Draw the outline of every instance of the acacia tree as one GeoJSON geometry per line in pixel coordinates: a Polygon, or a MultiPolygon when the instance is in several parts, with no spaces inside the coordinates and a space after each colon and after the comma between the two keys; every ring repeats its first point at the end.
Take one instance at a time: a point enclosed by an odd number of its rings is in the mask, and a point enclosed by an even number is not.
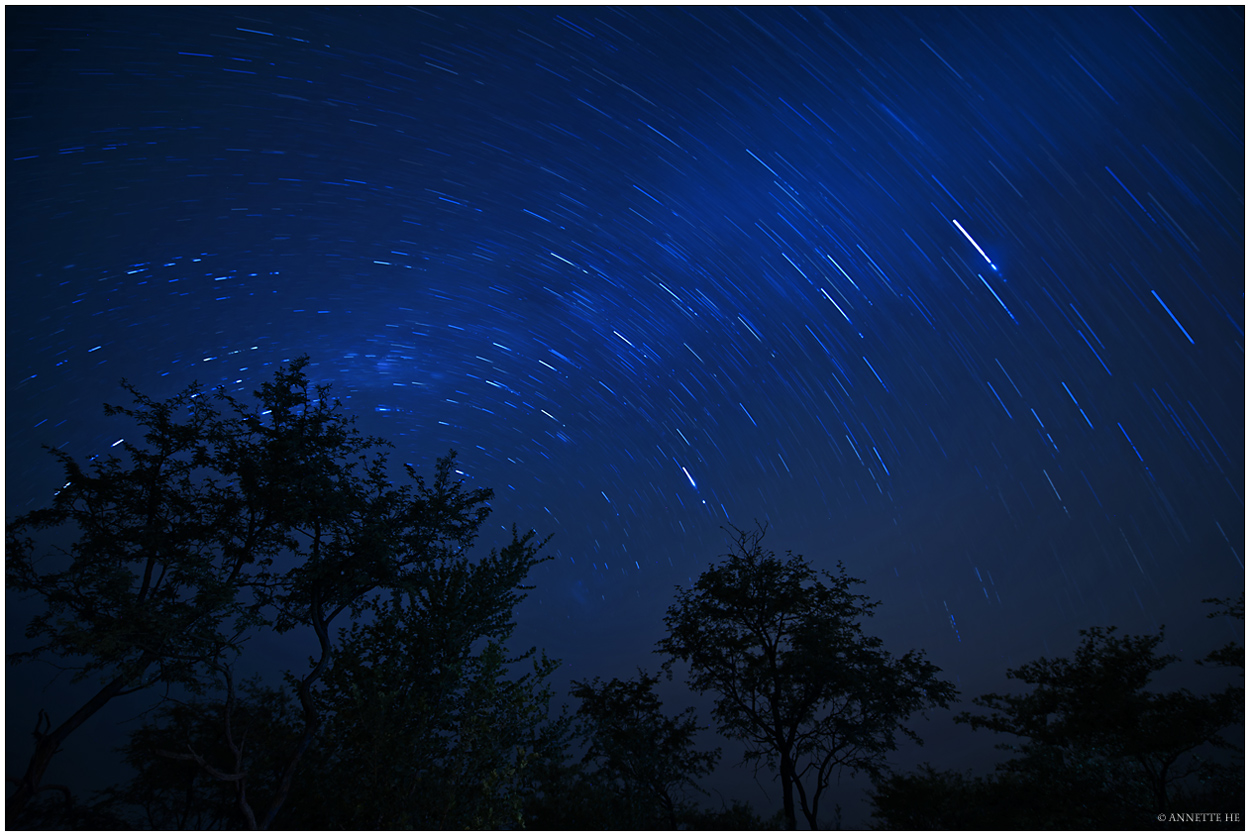
{"type": "MultiPolygon", "coordinates": [[[[545,658],[508,658],[502,644],[512,631],[512,609],[523,597],[525,573],[536,561],[531,536],[473,562],[464,556],[423,566],[406,593],[390,593],[371,603],[369,617],[339,630],[331,663],[311,694],[322,727],[301,759],[298,775],[272,821],[282,830],[504,827],[517,822],[532,761],[545,756],[548,691],[544,684],[556,665],[545,658]],[[533,672],[515,675],[516,662],[532,662],[533,672]]],[[[133,815],[137,811],[149,827],[258,827],[278,797],[287,766],[307,729],[306,718],[292,693],[300,679],[289,674],[286,690],[246,683],[236,692],[227,668],[223,671],[223,698],[198,703],[171,703],[158,709],[156,720],[133,733],[125,752],[138,773],[128,784],[108,791],[104,808],[133,815]]]]}
{"type": "Polygon", "coordinates": [[[340,631],[340,646],[316,698],[328,721],[289,809],[276,821],[285,829],[328,828],[498,828],[516,824],[521,814],[523,786],[533,759],[545,757],[547,708],[551,693],[545,683],[558,665],[532,649],[513,658],[504,647],[514,628],[512,613],[524,596],[526,574],[539,560],[532,533],[518,537],[514,530],[512,544],[474,563],[460,553],[425,563],[388,596],[371,603],[372,618],[340,631]],[[530,672],[512,675],[521,663],[531,667],[530,672]]]}
{"type": "MultiPolygon", "coordinates": [[[[273,824],[290,796],[298,769],[331,715],[326,682],[340,655],[370,651],[344,634],[334,635],[336,621],[346,614],[356,623],[388,622],[388,603],[430,592],[430,578],[451,567],[463,569],[476,536],[489,513],[490,489],[468,489],[454,477],[454,453],[439,460],[431,483],[406,464],[407,483],[392,483],[385,456],[375,450],[386,443],[360,435],[343,415],[340,403],[329,398],[327,387],[311,387],[303,377],[295,383],[263,388],[261,394],[269,407],[263,415],[247,414],[241,419],[254,433],[255,441],[235,452],[237,479],[277,513],[286,526],[285,561],[264,571],[262,603],[267,625],[279,635],[298,630],[311,633],[318,649],[303,672],[286,675],[300,712],[294,744],[276,756],[281,771],[271,791],[260,797],[248,787],[257,780],[244,755],[244,741],[236,736],[228,709],[219,730],[231,755],[227,763],[213,762],[192,747],[163,756],[192,760],[214,779],[232,784],[240,818],[248,826],[264,830],[273,824]]],[[[516,600],[511,589],[539,559],[532,533],[520,537],[514,527],[511,543],[485,563],[506,582],[487,602],[477,602],[478,610],[495,609],[484,629],[497,631],[516,600]]],[[[226,707],[234,705],[230,679],[224,677],[226,707]]]]}
{"type": "Polygon", "coordinates": [[[752,533],[733,528],[733,551],[703,573],[690,589],[681,589],[664,617],[670,634],[658,643],[658,651],[669,656],[663,667],[670,672],[678,660],[689,665],[688,681],[692,690],[717,694],[714,715],[721,733],[747,744],[744,761],[765,763],[776,770],[782,785],[784,824],[797,828],[795,796],[810,828],[817,829],[820,799],[839,769],[878,773],[886,753],[896,748],[896,732],[922,743],[904,723],[914,712],[948,704],[957,692],[917,650],[895,658],[881,648],[882,640],[863,634],[862,623],[878,604],[851,589],[862,581],[848,576],[839,562],[837,574],[816,571],[802,557],[788,553],[784,561],[760,544],[767,530],[761,526],[752,533]]]}
{"type": "MultiPolygon", "coordinates": [[[[218,712],[226,762],[216,761],[187,740],[162,756],[195,764],[203,773],[231,785],[240,818],[248,826],[267,828],[282,809],[302,759],[325,723],[325,708],[317,694],[335,656],[334,625],[345,613],[357,620],[378,609],[382,593],[414,594],[432,566],[463,560],[489,510],[490,490],[469,490],[452,477],[454,454],[440,460],[430,485],[409,466],[407,483],[392,484],[381,440],[362,435],[325,387],[311,386],[304,371],[309,359],[301,357],[256,391],[257,405],[247,405],[220,391],[208,396],[194,386],[166,402],[155,402],[129,387],[136,408],[105,407],[108,414],[126,414],[147,430],[148,449],[126,443],[131,465],[109,456],[86,469],[60,453],[69,480],[50,508],[19,517],[8,527],[8,587],[40,597],[46,608],[31,621],[26,635],[44,642],[16,659],[52,654],[79,666],[79,677],[104,671],[106,686],[56,729],[39,729],[35,753],[7,808],[11,823],[38,790],[47,764],[63,740],[112,698],[161,682],[200,692],[213,681],[226,687],[218,712]],[[230,668],[245,636],[257,629],[310,631],[318,647],[306,670],[288,679],[300,712],[289,749],[271,755],[279,771],[259,808],[248,794],[245,743],[234,716],[238,705],[230,668]],[[50,560],[42,559],[32,535],[62,528],[72,533],[74,543],[50,560]]],[[[520,539],[515,532],[506,551],[527,567],[537,561],[530,534],[520,539]]]]}
{"type": "MultiPolygon", "coordinates": [[[[265,575],[266,602],[275,632],[311,631],[318,647],[305,672],[288,677],[301,710],[303,729],[266,807],[256,812],[245,801],[245,776],[227,769],[236,784],[244,819],[262,829],[270,826],[284,804],[301,761],[326,719],[317,694],[318,686],[332,666],[335,653],[334,622],[346,613],[355,621],[377,609],[380,592],[410,593],[430,566],[464,558],[487,515],[490,489],[467,489],[454,476],[454,452],[439,460],[431,484],[405,464],[408,482],[397,486],[390,480],[385,456],[373,451],[384,442],[361,436],[342,417],[340,404],[329,400],[325,386],[311,392],[306,382],[302,391],[284,387],[273,392],[273,406],[265,423],[252,422],[263,443],[241,456],[240,477],[279,508],[291,531],[286,545],[293,562],[284,570],[265,575]]],[[[531,564],[535,561],[533,543],[519,541],[514,530],[511,549],[531,564]]]]}
{"type": "MultiPolygon", "coordinates": [[[[24,635],[37,643],[33,649],[7,655],[11,663],[56,656],[60,665],[75,671],[73,681],[99,676],[103,686],[55,727],[47,713],[40,710],[34,751],[5,808],[11,825],[41,787],[46,768],[67,738],[113,699],[161,683],[200,690],[210,662],[239,649],[240,636],[260,619],[262,576],[287,543],[282,516],[262,497],[229,477],[236,466],[231,454],[252,444],[253,428],[226,415],[243,407],[223,391],[207,394],[196,384],[163,402],[148,398],[123,381],[134,407],[105,406],[105,415],[129,417],[143,432],[144,447],[126,440],[121,447],[128,461],[114,454],[95,458],[85,467],[64,451],[48,448],[59,460],[67,480],[48,507],[22,515],[8,524],[6,532],[6,588],[39,601],[42,608],[29,622],[24,635]],[[55,544],[73,539],[66,548],[55,544]]],[[[273,391],[298,384],[304,359],[278,373],[273,391]]]]}
{"type": "Polygon", "coordinates": [[[582,765],[592,769],[587,778],[608,790],[621,808],[619,817],[609,826],[624,829],[663,827],[676,830],[683,789],[696,788],[695,779],[711,772],[719,758],[719,750],[701,751],[694,748],[696,734],[701,731],[690,708],[671,718],[664,714],[659,696],[653,691],[660,678],[639,670],[638,678],[624,681],[615,678],[606,684],[597,679],[573,683],[572,695],[581,701],[576,714],[580,736],[587,746],[582,765]]]}
{"type": "MultiPolygon", "coordinates": [[[[1241,718],[1245,707],[1242,687],[1200,697],[1185,689],[1164,693],[1148,690],[1152,676],[1178,660],[1174,655],[1156,653],[1164,638],[1162,627],[1155,635],[1118,635],[1114,627],[1081,630],[1082,641],[1071,658],[1039,659],[1007,672],[1007,676],[1033,687],[1024,694],[985,694],[972,701],[989,713],[962,712],[955,721],[1016,736],[1025,742],[1012,748],[1025,756],[1021,763],[1044,757],[1055,762],[1054,772],[1069,773],[1093,757],[1131,775],[1131,781],[1146,789],[1141,804],[1154,813],[1169,811],[1173,785],[1203,768],[1203,761],[1189,756],[1205,744],[1226,748],[1221,732],[1241,718]]],[[[1238,653],[1231,647],[1207,657],[1219,662],[1238,653]]]]}

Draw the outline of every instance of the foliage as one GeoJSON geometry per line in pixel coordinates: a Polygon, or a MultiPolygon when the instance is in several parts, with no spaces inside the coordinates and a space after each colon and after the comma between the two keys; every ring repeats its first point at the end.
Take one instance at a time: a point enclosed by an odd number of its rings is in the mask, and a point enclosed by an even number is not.
{"type": "Polygon", "coordinates": [[[164,402],[152,401],[128,385],[135,408],[106,407],[106,414],[127,416],[146,430],[147,447],[124,443],[129,465],[110,455],[85,468],[59,452],[68,481],[51,506],[16,519],[8,528],[8,586],[44,602],[26,633],[41,644],[14,659],[54,656],[88,674],[105,675],[105,687],[58,728],[40,731],[29,769],[8,804],[10,822],[38,790],[47,764],[65,738],[112,698],[160,682],[195,696],[215,684],[225,690],[221,699],[166,708],[132,740],[128,755],[142,763],[138,780],[112,797],[113,803],[138,805],[148,818],[169,823],[197,821],[268,828],[285,805],[300,765],[331,718],[343,713],[336,731],[359,730],[368,717],[352,717],[352,708],[376,712],[414,698],[459,701],[458,713],[433,716],[430,735],[457,735],[456,756],[474,753],[467,780],[479,799],[485,786],[506,786],[523,755],[489,723],[534,725],[543,680],[554,665],[542,659],[534,676],[508,681],[502,642],[511,631],[511,614],[541,545],[528,533],[474,564],[468,553],[489,511],[490,490],[465,488],[454,476],[454,454],[440,460],[430,484],[409,465],[405,483],[393,484],[381,440],[362,435],[327,389],[309,384],[304,356],[263,384],[251,406],[221,391],[207,396],[195,386],[164,402]],[[276,711],[273,694],[235,690],[231,670],[247,636],[297,631],[309,634],[317,648],[306,669],[286,676],[293,702],[284,707],[282,732],[260,741],[253,730],[255,712],[276,711]],[[425,640],[439,632],[445,654],[404,692],[394,680],[376,700],[352,685],[351,676],[388,653],[419,657],[425,640]],[[72,536],[72,545],[50,559],[37,549],[35,534],[53,541],[72,536]],[[414,629],[398,647],[381,631],[401,623],[414,629]],[[513,765],[487,753],[506,745],[513,765]],[[344,614],[353,620],[353,630],[333,632],[344,614]],[[412,619],[428,621],[424,635],[412,619]]]}
{"type": "Polygon", "coordinates": [[[120,445],[128,460],[113,454],[95,458],[85,467],[64,451],[50,450],[60,461],[67,481],[49,506],[15,518],[6,529],[6,588],[40,600],[43,607],[28,623],[25,635],[38,643],[32,650],[9,654],[10,663],[55,656],[59,664],[76,671],[75,682],[93,674],[105,684],[58,727],[36,726],[36,747],[26,771],[7,803],[8,816],[18,813],[38,790],[48,763],[66,738],[113,698],[160,683],[200,691],[213,661],[238,650],[241,634],[259,622],[263,586],[275,558],[289,547],[286,521],[257,484],[247,485],[239,476],[240,455],[259,444],[261,410],[275,408],[303,384],[304,359],[281,371],[260,396],[262,409],[251,411],[223,391],[207,394],[194,384],[166,401],[154,401],[122,381],[135,406],[105,406],[105,415],[127,417],[143,431],[144,447],[126,440],[120,445]],[[72,539],[67,548],[54,545],[72,539]]]}
{"type": "Polygon", "coordinates": [[[693,709],[687,709],[672,719],[664,714],[660,699],[653,689],[660,679],[640,670],[637,679],[623,681],[614,678],[606,684],[597,679],[573,683],[572,695],[581,701],[576,715],[580,734],[587,748],[583,761],[589,780],[605,787],[616,811],[613,820],[616,827],[624,829],[676,829],[684,788],[696,788],[695,779],[711,772],[719,758],[719,750],[704,752],[694,749],[696,735],[703,729],[695,721],[693,709]]]}
{"type": "MultiPolygon", "coordinates": [[[[1222,730],[1239,721],[1244,707],[1244,685],[1231,685],[1219,692],[1200,697],[1185,690],[1163,693],[1148,690],[1152,677],[1177,659],[1156,653],[1164,635],[1121,636],[1114,628],[1081,630],[1082,641],[1071,659],[1038,659],[1006,674],[1033,687],[1027,693],[1009,695],[989,694],[973,700],[989,714],[962,713],[956,721],[1021,737],[1020,744],[999,746],[1017,754],[986,777],[974,777],[925,765],[915,773],[876,776],[871,797],[875,822],[886,829],[1114,829],[1155,827],[1157,813],[1184,810],[1241,810],[1244,806],[1244,772],[1240,762],[1241,749],[1223,738],[1222,730]]],[[[1199,660],[1200,664],[1244,668],[1244,649],[1233,642],[1199,660]]],[[[1244,618],[1243,603],[1210,599],[1219,609],[1210,615],[1244,618]]]]}
{"type": "Polygon", "coordinates": [[[783,817],[780,810],[768,819],[761,819],[748,804],[737,800],[719,810],[698,809],[691,807],[684,808],[679,814],[680,828],[688,830],[774,830],[783,828],[783,817]]]}
{"type": "Polygon", "coordinates": [[[840,769],[876,773],[896,744],[896,731],[921,742],[904,723],[913,712],[948,704],[957,691],[936,676],[940,671],[915,650],[896,659],[881,648],[882,640],[864,634],[861,623],[877,605],[851,589],[859,580],[848,576],[840,563],[837,574],[816,571],[799,555],[780,559],[760,545],[766,529],[748,533],[734,528],[734,552],[704,572],[690,589],[681,590],[664,618],[670,634],[659,642],[659,651],[668,655],[667,670],[678,660],[689,663],[689,684],[694,691],[717,693],[714,714],[720,732],[747,744],[744,760],[776,768],[782,784],[785,824],[796,828],[795,794],[809,826],[817,829],[820,797],[840,769]]]}
{"type": "Polygon", "coordinates": [[[93,803],[79,803],[68,792],[68,788],[55,785],[45,785],[43,791],[20,811],[12,816],[6,830],[54,830],[127,831],[136,829],[135,824],[113,812],[110,805],[101,805],[93,803]]]}
{"type": "MultiPolygon", "coordinates": [[[[1120,636],[1114,628],[1081,630],[1082,640],[1072,659],[1041,659],[1008,672],[1008,677],[1033,686],[1027,693],[1011,695],[988,694],[973,700],[990,714],[962,713],[956,721],[1021,737],[1021,744],[1000,746],[1018,755],[999,765],[991,776],[974,778],[953,772],[940,772],[927,765],[914,774],[879,776],[872,795],[873,815],[879,826],[891,829],[1113,829],[1154,827],[1157,813],[1184,810],[1241,810],[1244,806],[1244,774],[1240,748],[1224,738],[1222,731],[1240,720],[1244,710],[1244,683],[1201,697],[1183,690],[1165,693],[1148,690],[1152,676],[1177,660],[1174,656],[1156,654],[1164,635],[1120,636]]],[[[1244,648],[1232,642],[1199,660],[1199,664],[1244,668],[1244,648]]],[[[1227,616],[1244,619],[1243,603],[1212,599],[1205,602],[1219,608],[1208,617],[1227,616]]]]}
{"type": "MultiPolygon", "coordinates": [[[[544,657],[531,661],[533,672],[510,679],[515,660],[506,658],[501,642],[512,632],[511,610],[520,599],[524,575],[537,560],[531,534],[473,564],[461,555],[426,566],[407,592],[369,604],[371,618],[340,630],[333,664],[312,694],[323,726],[303,759],[299,775],[273,822],[282,829],[506,827],[519,821],[525,780],[536,759],[551,757],[547,713],[550,694],[545,682],[557,665],[544,657]]],[[[290,751],[298,747],[305,731],[303,718],[286,693],[246,682],[237,698],[227,669],[223,670],[225,701],[191,704],[171,703],[158,710],[158,721],[133,733],[126,753],[139,774],[123,788],[111,791],[113,804],[141,811],[145,827],[256,827],[246,808],[269,810],[280,791],[290,751]]]]}
{"type": "Polygon", "coordinates": [[[1095,628],[1079,631],[1083,638],[1072,658],[1040,659],[1007,672],[1007,676],[1033,686],[1024,694],[987,694],[972,700],[989,714],[961,713],[956,721],[1016,736],[1028,741],[1016,749],[1032,757],[1045,756],[1057,760],[1056,768],[1072,772],[1091,751],[1132,776],[1132,782],[1145,788],[1148,794],[1141,801],[1150,813],[1170,811],[1169,787],[1197,770],[1202,762],[1187,755],[1207,743],[1220,743],[1219,733],[1242,716],[1239,701],[1232,691],[1198,697],[1185,689],[1164,693],[1147,690],[1153,675],[1178,660],[1176,656],[1155,653],[1163,638],[1163,628],[1155,635],[1121,636],[1112,628],[1095,628]]]}
{"type": "MultiPolygon", "coordinates": [[[[1245,666],[1245,647],[1232,641],[1211,652],[1197,663],[1220,667],[1239,668],[1244,672],[1245,666]]],[[[1217,608],[1208,614],[1207,618],[1225,617],[1235,619],[1244,623],[1244,595],[1235,601],[1230,598],[1220,599],[1215,598],[1204,599],[1203,603],[1212,605],[1217,608]]]]}
{"type": "Polygon", "coordinates": [[[678,801],[675,811],[676,825],[672,825],[654,805],[637,805],[621,791],[621,787],[603,781],[579,761],[553,759],[545,762],[535,774],[535,792],[526,797],[525,828],[533,830],[621,830],[626,829],[677,830],[754,830],[779,829],[783,824],[780,810],[768,820],[761,819],[749,805],[735,800],[716,809],[700,808],[686,801],[678,801]]]}
{"type": "Polygon", "coordinates": [[[341,631],[340,651],[317,697],[329,719],[301,788],[278,823],[285,828],[497,828],[515,826],[520,819],[526,781],[534,763],[549,754],[547,714],[551,694],[546,682],[558,664],[531,651],[516,659],[508,658],[503,647],[512,630],[511,611],[520,600],[526,573],[538,560],[531,534],[516,538],[512,544],[474,564],[454,554],[426,565],[403,591],[373,605],[373,618],[341,631]],[[511,670],[524,661],[532,671],[511,679],[511,670]]]}
{"type": "Polygon", "coordinates": [[[560,752],[560,756],[539,761],[530,772],[525,794],[522,814],[524,828],[531,830],[576,830],[615,829],[614,795],[606,785],[589,780],[580,761],[570,760],[567,756],[568,747],[573,744],[570,716],[562,715],[555,748],[560,752]]]}
{"type": "MultiPolygon", "coordinates": [[[[1240,746],[1224,735],[1244,713],[1244,682],[1204,696],[1150,690],[1152,677],[1177,659],[1157,653],[1164,635],[1122,636],[1112,629],[1090,628],[1071,659],[1039,659],[1007,673],[1030,688],[1022,694],[986,694],[956,720],[1022,739],[988,778],[924,768],[910,775],[888,774],[883,767],[900,734],[921,742],[906,722],[917,711],[949,704],[957,692],[917,650],[895,658],[862,628],[876,607],[839,563],[836,573],[817,571],[799,555],[778,556],[761,545],[766,531],[733,531],[732,551],[679,593],[665,615],[664,671],[684,662],[693,691],[716,694],[713,716],[720,733],[745,743],[744,761],[777,770],[784,809],[767,822],[737,801],[717,811],[697,808],[686,794],[715,767],[720,751],[698,751],[693,709],[667,716],[655,691],[659,676],[574,682],[577,715],[551,717],[551,677],[559,665],[535,649],[512,655],[513,616],[545,541],[513,528],[510,541],[480,557],[471,556],[493,493],[455,480],[454,453],[439,460],[430,482],[410,467],[394,481],[381,440],[361,435],[327,389],[310,385],[302,357],[260,387],[253,404],[193,386],[165,401],[151,400],[126,384],[135,406],[105,409],[141,427],[144,440],[83,465],[55,450],[68,480],[49,507],[20,516],[7,526],[7,587],[40,603],[25,632],[34,645],[9,660],[52,659],[102,687],[57,727],[40,711],[34,754],[7,807],[10,827],[380,829],[751,829],[797,825],[797,811],[816,829],[823,795],[842,770],[872,776],[874,817],[887,828],[999,829],[1149,826],[1152,814],[1183,802],[1197,809],[1242,809],[1245,795],[1240,746]],[[66,737],[117,696],[161,685],[165,695],[122,751],[135,776],[85,804],[41,779],[66,737]],[[312,650],[306,665],[275,681],[234,681],[249,640],[290,635],[312,650]],[[568,760],[576,736],[585,747],[581,761],[568,760]]],[[[1232,642],[1199,662],[1244,673],[1244,648],[1232,642]]],[[[1244,619],[1244,601],[1210,599],[1216,616],[1244,619]]]]}
{"type": "Polygon", "coordinates": [[[300,732],[298,717],[289,695],[254,678],[242,683],[237,693],[230,682],[225,699],[185,702],[169,699],[157,706],[150,720],[132,733],[122,750],[126,762],[136,773],[126,784],[113,786],[101,793],[96,807],[131,821],[131,829],[171,830],[238,829],[248,826],[237,795],[242,791],[248,804],[264,807],[276,792],[284,764],[281,755],[296,743],[300,732]],[[229,780],[230,774],[246,773],[246,780],[229,780]],[[212,764],[230,765],[231,771],[226,773],[212,764]],[[238,752],[230,747],[231,740],[238,740],[238,752]]]}
{"type": "MultiPolygon", "coordinates": [[[[1240,683],[1235,682],[1228,685],[1222,694],[1209,697],[1220,701],[1229,715],[1240,718],[1241,734],[1231,738],[1222,733],[1210,742],[1226,756],[1222,758],[1207,758],[1200,763],[1196,771],[1198,788],[1185,787],[1173,803],[1187,802],[1191,809],[1216,809],[1243,810],[1245,806],[1245,789],[1244,746],[1239,743],[1244,740],[1245,708],[1244,680],[1245,662],[1244,644],[1230,642],[1197,661],[1199,665],[1240,670],[1240,683]]],[[[1210,619],[1225,617],[1240,621],[1244,633],[1244,596],[1237,599],[1206,599],[1202,602],[1216,607],[1206,615],[1210,619]]]]}
{"type": "Polygon", "coordinates": [[[915,773],[876,776],[870,798],[877,827],[892,830],[917,830],[1116,829],[1150,826],[1150,817],[1144,817],[1139,802],[1149,797],[1147,788],[1124,771],[1123,765],[1093,752],[1060,752],[1051,747],[1038,747],[1021,757],[1002,765],[989,777],[974,777],[953,771],[938,771],[926,763],[915,773]]]}

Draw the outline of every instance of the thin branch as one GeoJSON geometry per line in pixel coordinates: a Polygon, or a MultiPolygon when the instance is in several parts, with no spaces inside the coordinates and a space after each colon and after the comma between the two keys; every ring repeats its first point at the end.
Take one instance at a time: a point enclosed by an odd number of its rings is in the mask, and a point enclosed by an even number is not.
{"type": "Polygon", "coordinates": [[[214,767],[188,745],[189,754],[184,754],[162,749],[155,750],[156,754],[173,760],[194,762],[212,777],[218,780],[230,782],[239,781],[245,777],[245,773],[226,773],[214,767]]]}

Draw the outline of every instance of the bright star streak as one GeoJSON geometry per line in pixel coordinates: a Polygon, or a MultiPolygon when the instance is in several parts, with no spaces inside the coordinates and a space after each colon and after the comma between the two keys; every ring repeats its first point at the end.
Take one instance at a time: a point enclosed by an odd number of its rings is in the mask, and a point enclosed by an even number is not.
{"type": "Polygon", "coordinates": [[[1151,289],[1152,294],[1169,315],[1191,344],[1195,344],[1194,340],[1172,312],[1159,296],[1157,292],[1151,289]]]}
{"type": "Polygon", "coordinates": [[[952,219],[952,222],[977,250],[991,267],[994,271],[998,269],[988,256],[979,245],[959,223],[957,220],[952,219]]]}

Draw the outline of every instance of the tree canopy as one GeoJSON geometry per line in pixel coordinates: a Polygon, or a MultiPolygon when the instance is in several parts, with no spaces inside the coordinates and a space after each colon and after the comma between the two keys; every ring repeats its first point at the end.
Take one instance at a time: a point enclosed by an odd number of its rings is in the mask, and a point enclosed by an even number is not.
{"type": "MultiPolygon", "coordinates": [[[[723,799],[719,811],[698,806],[721,749],[705,747],[695,709],[666,713],[659,694],[660,675],[573,681],[574,712],[554,706],[557,663],[538,648],[514,648],[515,617],[547,541],[514,525],[500,546],[476,549],[493,493],[458,479],[453,452],[437,460],[431,477],[413,466],[390,467],[387,442],[362,434],[328,388],[311,383],[303,356],[275,372],[248,400],[193,385],[166,400],[151,399],[123,382],[132,404],[104,408],[143,433],[84,463],[53,449],[66,481],[48,505],[7,524],[6,583],[36,606],[24,632],[31,646],[9,654],[10,661],[50,660],[99,686],[65,719],[37,713],[33,752],[6,805],[9,828],[562,829],[730,829],[818,827],[827,790],[843,771],[872,776],[877,821],[896,828],[1121,827],[1187,799],[1242,807],[1241,748],[1226,734],[1244,713],[1244,680],[1211,694],[1155,690],[1152,679],[1177,659],[1161,652],[1163,633],[1137,636],[1091,627],[1070,658],[1040,659],[1006,672],[1024,690],[978,697],[957,721],[1015,737],[1014,756],[985,778],[931,768],[910,774],[887,773],[885,762],[902,737],[921,742],[909,718],[952,702],[958,693],[919,649],[894,656],[865,627],[877,606],[842,565],[821,572],[799,554],[778,555],[763,546],[766,529],[730,529],[730,551],[674,596],[657,649],[669,680],[680,667],[692,692],[710,695],[716,732],[744,744],[743,763],[777,774],[783,809],[766,822],[740,801],[723,799]],[[43,777],[63,742],[113,700],[144,691],[148,709],[120,752],[134,773],[84,804],[43,777]],[[246,678],[258,638],[295,663],[246,678]]],[[[1244,675],[1244,647],[1230,642],[1198,662],[1244,675]]],[[[1244,602],[1210,598],[1216,616],[1244,619],[1244,602]]]]}
{"type": "MultiPolygon", "coordinates": [[[[1042,658],[1007,671],[1007,677],[1029,686],[1020,693],[985,694],[971,701],[982,710],[958,714],[955,721],[1017,738],[1015,742],[999,746],[1015,756],[997,766],[990,776],[974,777],[925,765],[919,772],[878,776],[872,798],[876,820],[887,828],[994,829],[1117,829],[1152,826],[1158,816],[1182,809],[1241,810],[1245,804],[1241,748],[1224,736],[1244,716],[1244,681],[1201,696],[1185,688],[1164,692],[1152,688],[1154,676],[1179,660],[1174,655],[1158,653],[1165,634],[1121,635],[1114,627],[1080,630],[1081,641],[1071,657],[1042,658]]],[[[1231,642],[1198,662],[1217,666],[1244,667],[1244,648],[1231,642]]],[[[1242,604],[1212,600],[1220,609],[1214,614],[1245,618],[1242,604]]]]}
{"type": "Polygon", "coordinates": [[[698,726],[691,708],[672,718],[664,714],[660,699],[654,689],[660,678],[639,670],[637,678],[625,681],[614,678],[605,684],[598,679],[573,683],[572,695],[581,701],[576,714],[580,735],[587,747],[582,763],[593,770],[589,779],[607,787],[621,813],[616,822],[622,827],[676,829],[686,789],[697,788],[696,779],[709,774],[719,759],[719,750],[701,751],[695,748],[695,737],[702,728],[698,726]]]}
{"type": "MultiPolygon", "coordinates": [[[[339,402],[306,378],[306,356],[277,371],[248,404],[220,390],[208,394],[194,385],[164,402],[152,400],[125,383],[134,407],[106,407],[106,415],[128,417],[145,430],[144,445],[124,442],[128,463],[113,454],[84,465],[56,450],[68,479],[49,507],[21,516],[7,526],[7,587],[35,598],[42,606],[25,631],[37,647],[9,657],[16,661],[53,655],[77,668],[79,677],[103,674],[106,685],[56,728],[37,728],[35,752],[6,809],[12,824],[41,787],[43,773],[63,740],[115,697],[163,682],[193,696],[214,689],[223,694],[215,701],[159,714],[187,738],[149,755],[194,764],[203,777],[229,785],[235,813],[246,826],[270,827],[287,801],[302,760],[332,715],[343,734],[357,678],[385,674],[401,654],[418,654],[412,643],[431,638],[442,652],[429,676],[408,685],[438,692],[442,700],[476,698],[472,712],[461,706],[458,723],[477,723],[508,705],[500,691],[532,688],[531,679],[506,684],[511,660],[503,649],[528,570],[541,560],[533,533],[513,533],[511,543],[476,562],[469,555],[493,494],[453,479],[454,453],[439,461],[431,483],[407,465],[407,482],[393,484],[382,440],[361,435],[339,402]],[[304,670],[287,672],[289,734],[265,753],[245,735],[246,717],[273,704],[271,695],[254,693],[250,702],[236,690],[231,670],[248,637],[262,629],[278,637],[296,630],[309,634],[317,649],[304,670]],[[334,632],[344,613],[353,627],[334,632]],[[206,735],[216,728],[215,758],[206,735]],[[49,546],[69,537],[68,548],[49,546]]],[[[552,665],[543,661],[536,675],[547,676],[552,665]]]]}
{"type": "MultiPolygon", "coordinates": [[[[126,440],[121,446],[127,460],[111,453],[83,465],[63,451],[48,448],[62,466],[66,481],[49,506],[23,515],[9,523],[6,532],[6,584],[9,589],[38,599],[42,608],[27,625],[26,636],[38,643],[32,650],[8,654],[11,662],[52,656],[75,671],[75,682],[95,674],[105,682],[78,710],[56,726],[36,727],[36,747],[26,771],[7,803],[7,815],[19,814],[40,787],[47,766],[64,740],[113,698],[163,682],[199,691],[214,660],[239,649],[240,636],[263,619],[261,611],[273,559],[290,548],[290,531],[280,508],[267,497],[280,491],[259,478],[241,478],[240,470],[255,468],[266,450],[259,409],[250,411],[224,392],[207,393],[195,384],[165,401],[154,401],[122,381],[135,406],[105,406],[105,415],[129,417],[143,432],[144,446],[126,440]],[[72,537],[67,548],[54,545],[72,537]]],[[[259,394],[262,409],[289,409],[303,384],[302,363],[296,363],[259,394]]]]}
{"type": "Polygon", "coordinates": [[[701,574],[690,589],[680,588],[664,619],[670,633],[657,644],[670,672],[675,662],[686,662],[691,689],[716,694],[713,714],[721,733],[746,744],[745,761],[762,763],[775,770],[781,782],[785,825],[797,827],[795,798],[810,828],[820,827],[819,802],[839,769],[874,774],[897,744],[897,733],[921,740],[905,723],[914,712],[948,704],[958,692],[918,650],[896,658],[882,648],[881,639],[863,633],[863,622],[878,604],[852,589],[863,581],[849,576],[840,562],[836,573],[818,571],[799,555],[780,558],[761,544],[766,531],[762,526],[752,533],[732,528],[732,552],[701,574]]]}
{"type": "Polygon", "coordinates": [[[985,713],[962,712],[955,721],[1022,738],[1025,754],[1045,751],[1058,758],[1088,760],[1092,754],[1114,763],[1131,765],[1136,780],[1149,792],[1154,813],[1170,810],[1170,787],[1197,767],[1197,761],[1186,762],[1183,757],[1204,744],[1220,742],[1220,732],[1239,718],[1242,709],[1233,691],[1201,697],[1184,688],[1164,693],[1148,689],[1154,675],[1178,660],[1178,656],[1156,653],[1165,636],[1162,628],[1154,635],[1121,635],[1113,628],[1094,628],[1079,631],[1083,638],[1072,658],[1040,659],[1008,671],[1007,676],[1033,687],[1022,694],[985,694],[972,700],[985,713]]]}

